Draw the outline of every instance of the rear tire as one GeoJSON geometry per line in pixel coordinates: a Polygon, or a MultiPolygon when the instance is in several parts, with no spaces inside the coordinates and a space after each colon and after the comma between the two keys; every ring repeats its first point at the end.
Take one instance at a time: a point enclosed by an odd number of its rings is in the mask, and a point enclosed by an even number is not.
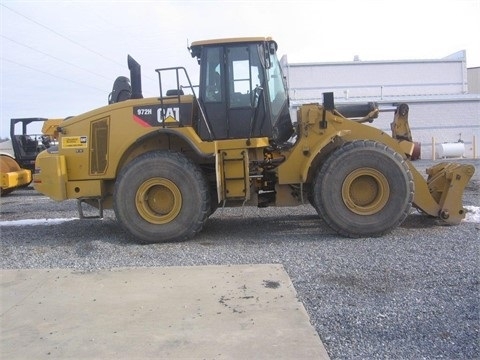
{"type": "Polygon", "coordinates": [[[407,165],[401,156],[393,150],[385,145],[374,141],[356,141],[347,144],[336,150],[330,155],[314,178],[313,187],[313,197],[314,205],[320,215],[330,227],[340,234],[351,238],[381,236],[391,231],[403,222],[408,215],[412,205],[414,190],[414,184],[412,175],[407,165]]]}
{"type": "Polygon", "coordinates": [[[125,229],[143,243],[154,243],[170,241],[179,241],[191,238],[201,230],[208,216],[210,209],[210,197],[208,184],[204,175],[197,165],[180,153],[158,151],[142,154],[122,169],[116,181],[114,192],[114,209],[117,219],[125,229]]]}

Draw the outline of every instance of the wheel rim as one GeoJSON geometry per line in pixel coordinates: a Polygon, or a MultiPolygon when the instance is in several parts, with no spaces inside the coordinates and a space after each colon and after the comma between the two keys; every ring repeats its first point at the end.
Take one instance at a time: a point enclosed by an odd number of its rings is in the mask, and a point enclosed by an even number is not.
{"type": "Polygon", "coordinates": [[[147,221],[154,224],[165,224],[170,222],[177,217],[182,207],[182,196],[178,187],[170,180],[163,178],[153,178],[146,181],[138,188],[136,196],[136,204],[139,214],[147,221]]]}
{"type": "Polygon", "coordinates": [[[362,215],[371,215],[376,213],[383,209],[387,202],[390,194],[390,190],[388,182],[385,176],[378,170],[371,168],[360,168],[350,173],[346,178],[342,186],[342,197],[344,202],[348,209],[357,214],[362,215]]]}

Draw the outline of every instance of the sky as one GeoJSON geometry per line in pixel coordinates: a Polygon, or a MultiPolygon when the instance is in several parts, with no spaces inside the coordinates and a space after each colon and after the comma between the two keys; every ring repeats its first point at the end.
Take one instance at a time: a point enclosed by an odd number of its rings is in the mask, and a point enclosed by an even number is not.
{"type": "Polygon", "coordinates": [[[286,55],[289,63],[352,61],[356,55],[363,61],[418,59],[439,59],[462,50],[466,51],[467,67],[480,67],[480,0],[342,0],[236,1],[232,0],[148,1],[97,1],[0,0],[0,138],[9,137],[9,119],[27,117],[60,118],[76,115],[106,105],[116,76],[128,76],[127,55],[131,55],[141,64],[143,92],[144,97],[159,96],[158,79],[154,69],[181,65],[186,68],[193,83],[198,84],[198,65],[186,48],[192,41],[219,38],[253,36],[271,36],[278,42],[279,56],[286,55]]]}

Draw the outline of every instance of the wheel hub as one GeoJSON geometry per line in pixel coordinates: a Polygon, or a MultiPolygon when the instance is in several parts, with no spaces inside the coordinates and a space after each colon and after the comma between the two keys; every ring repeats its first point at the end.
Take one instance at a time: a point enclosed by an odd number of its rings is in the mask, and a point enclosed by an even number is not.
{"type": "Polygon", "coordinates": [[[390,190],[388,182],[385,176],[378,170],[371,168],[361,168],[353,171],[346,177],[342,187],[342,196],[344,203],[348,209],[357,214],[362,215],[371,215],[381,211],[386,204],[390,195],[390,190]]]}
{"type": "Polygon", "coordinates": [[[136,196],[136,204],[139,214],[147,221],[154,224],[164,224],[170,222],[179,214],[182,207],[182,198],[180,190],[174,183],[167,179],[163,178],[153,178],[146,181],[138,188],[136,196]]]}

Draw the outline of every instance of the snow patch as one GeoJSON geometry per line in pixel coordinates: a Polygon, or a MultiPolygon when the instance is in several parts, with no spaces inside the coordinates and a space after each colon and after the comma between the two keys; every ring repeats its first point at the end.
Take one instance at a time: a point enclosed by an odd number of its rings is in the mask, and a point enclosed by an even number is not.
{"type": "Polygon", "coordinates": [[[465,206],[463,207],[467,210],[466,215],[463,221],[466,222],[480,223],[480,207],[474,206],[465,206]]]}
{"type": "Polygon", "coordinates": [[[0,226],[14,226],[45,225],[54,225],[62,223],[73,220],[77,220],[80,218],[55,218],[49,219],[43,218],[45,219],[26,219],[18,220],[4,221],[0,221],[0,226]]]}

